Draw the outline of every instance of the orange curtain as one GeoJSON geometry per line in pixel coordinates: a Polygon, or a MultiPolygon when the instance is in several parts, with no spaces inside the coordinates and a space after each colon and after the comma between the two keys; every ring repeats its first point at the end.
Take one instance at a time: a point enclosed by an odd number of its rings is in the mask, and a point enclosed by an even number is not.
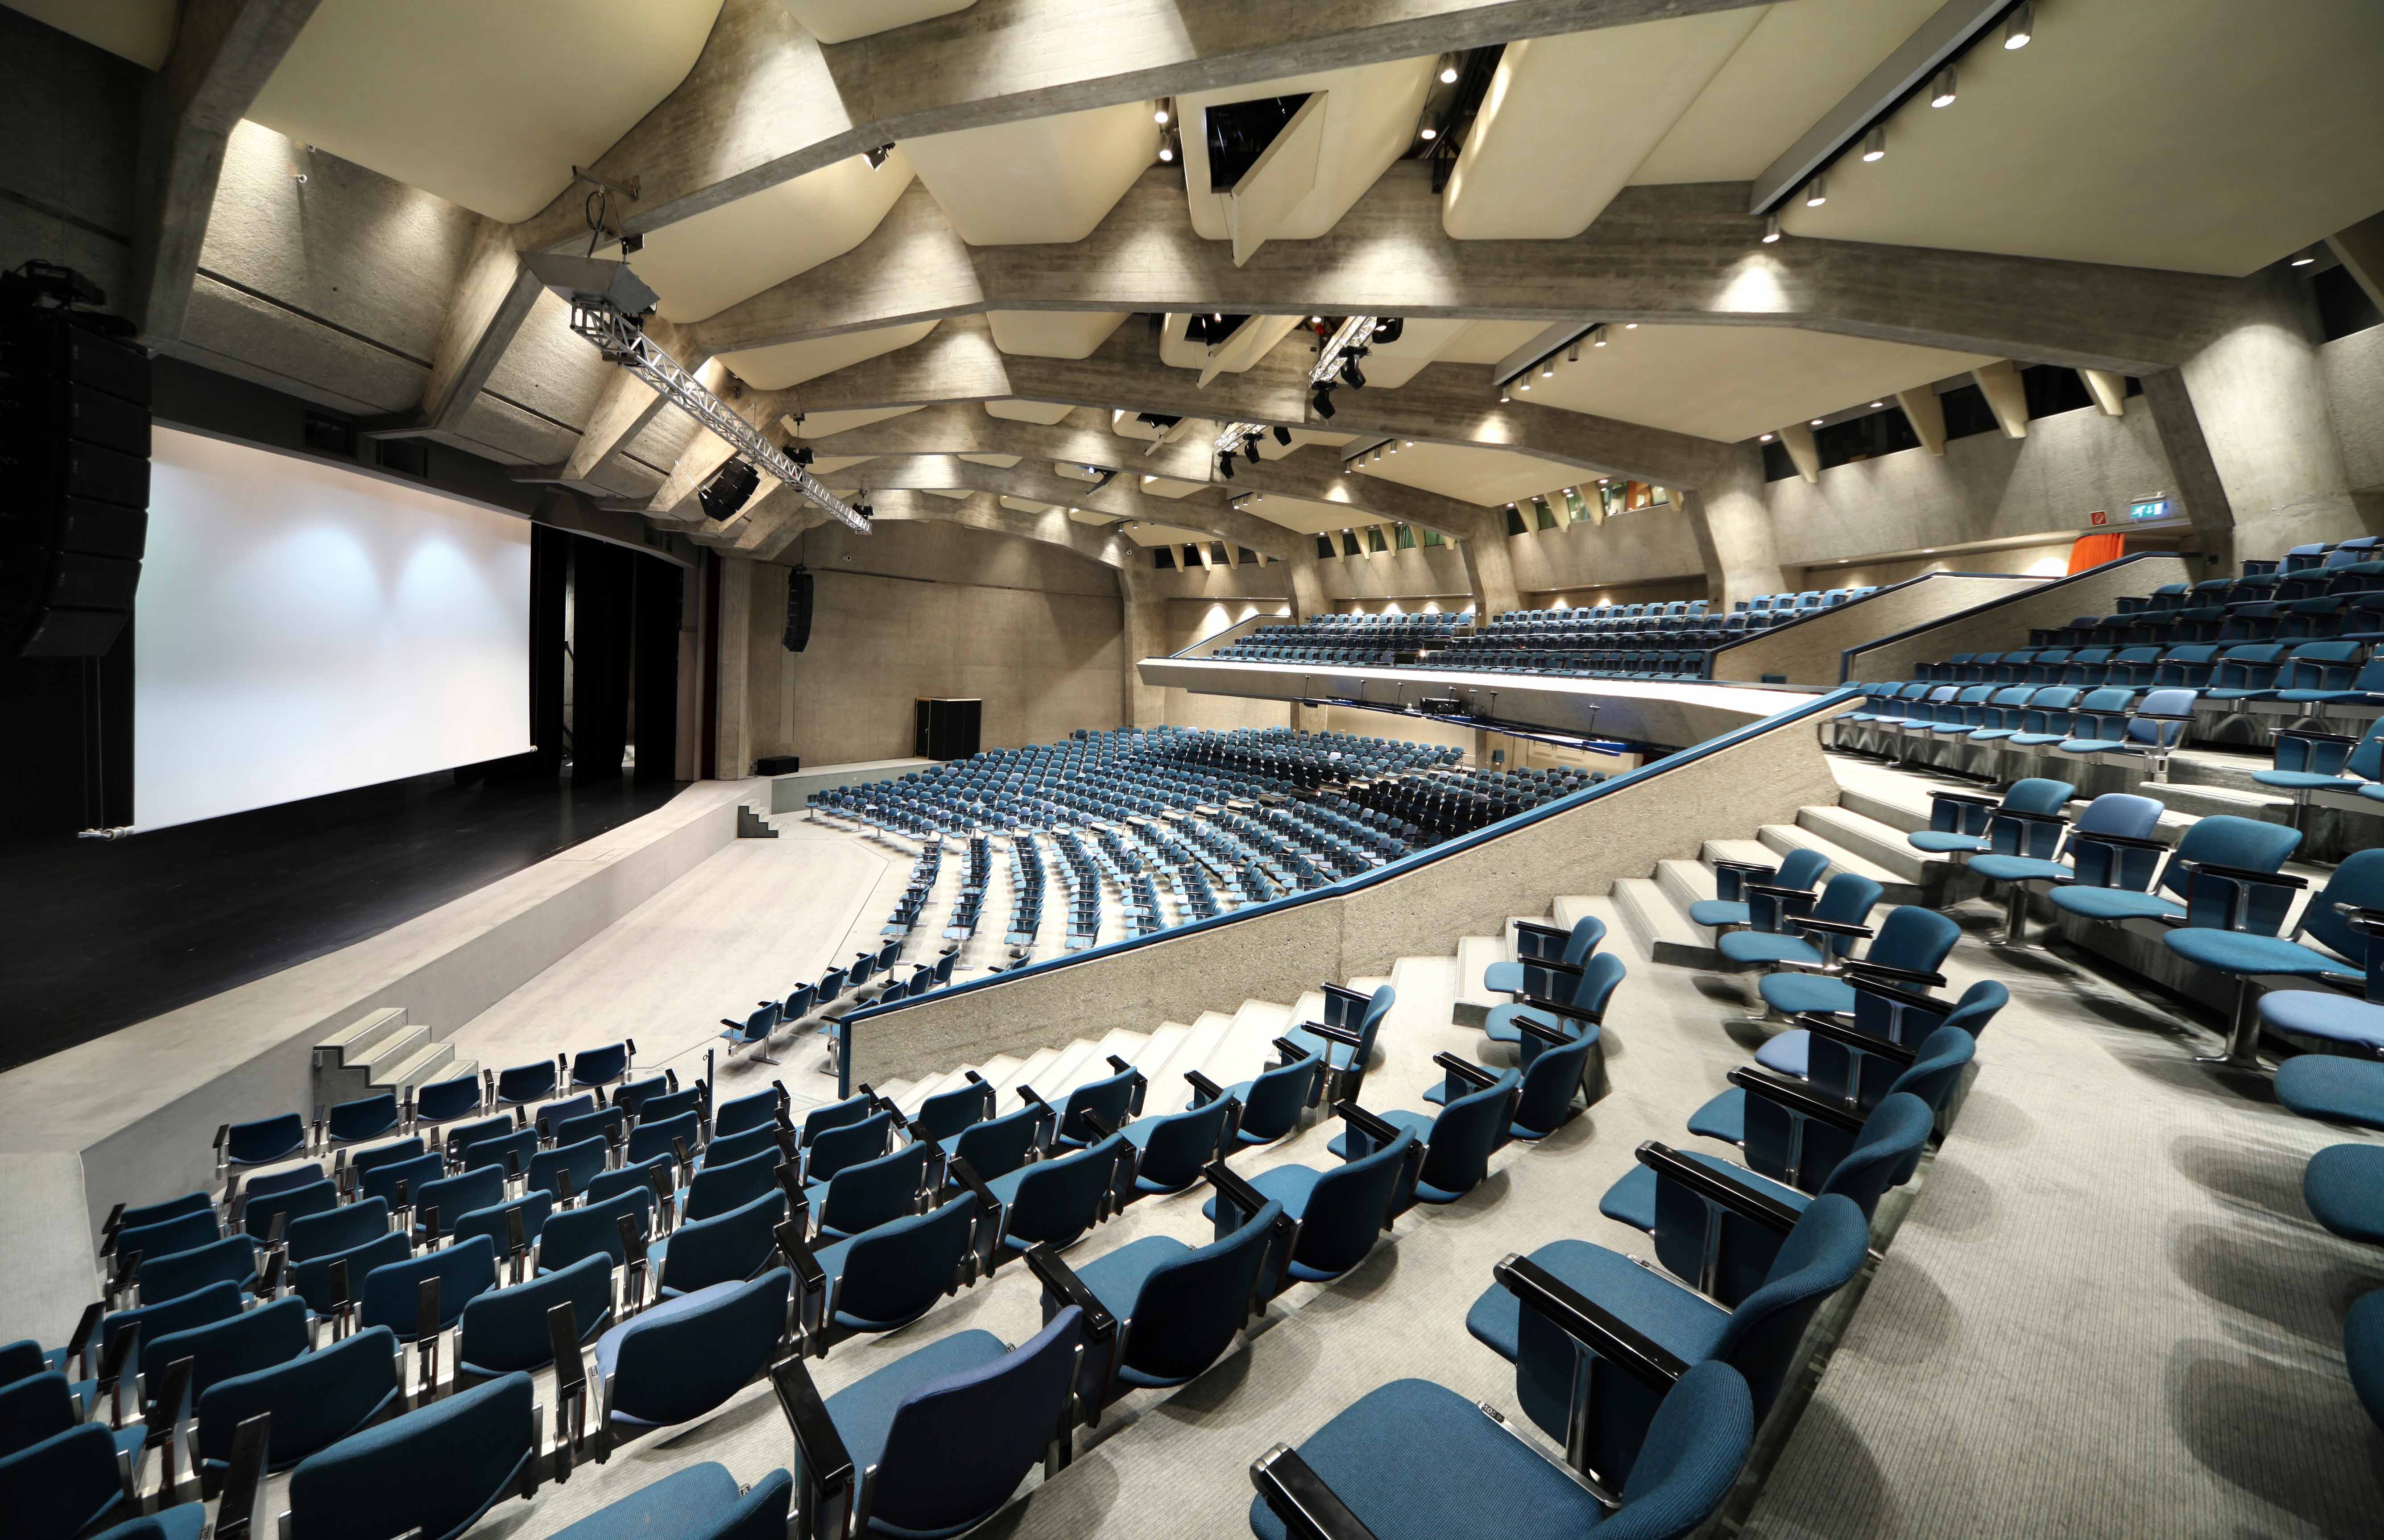
{"type": "Polygon", "coordinates": [[[2067,572],[2076,574],[2117,559],[2123,554],[2125,536],[2119,532],[2081,534],[2076,540],[2069,557],[2067,572]]]}

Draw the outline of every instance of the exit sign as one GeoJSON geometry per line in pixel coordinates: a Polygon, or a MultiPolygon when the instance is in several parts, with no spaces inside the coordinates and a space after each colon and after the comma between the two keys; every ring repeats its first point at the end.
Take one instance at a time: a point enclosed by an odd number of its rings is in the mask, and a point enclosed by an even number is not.
{"type": "Polygon", "coordinates": [[[2155,497],[2131,503],[2129,511],[2129,518],[2133,521],[2161,520],[2176,516],[2176,511],[2171,501],[2165,497],[2155,497]]]}

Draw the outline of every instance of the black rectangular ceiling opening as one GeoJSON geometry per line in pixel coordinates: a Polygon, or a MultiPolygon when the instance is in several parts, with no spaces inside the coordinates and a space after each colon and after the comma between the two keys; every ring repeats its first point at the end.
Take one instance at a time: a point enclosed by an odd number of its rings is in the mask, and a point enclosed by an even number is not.
{"type": "Polygon", "coordinates": [[[1304,93],[1218,105],[1204,109],[1204,130],[1209,158],[1211,192],[1228,192],[1251,168],[1309,97],[1304,93]]]}

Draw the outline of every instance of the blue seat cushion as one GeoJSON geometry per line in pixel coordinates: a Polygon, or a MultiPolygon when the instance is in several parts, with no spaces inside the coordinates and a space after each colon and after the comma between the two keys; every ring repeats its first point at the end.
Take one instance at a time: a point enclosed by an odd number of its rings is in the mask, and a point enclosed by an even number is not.
{"type": "Polygon", "coordinates": [[[2344,1334],[2344,1353],[2347,1371],[2354,1390],[2371,1419],[2384,1427],[2384,1289],[2367,1294],[2353,1304],[2346,1316],[2344,1334]]]}
{"type": "MultiPolygon", "coordinates": [[[[1620,1254],[1586,1241],[1561,1238],[1528,1253],[1531,1261],[1692,1365],[1708,1357],[1730,1320],[1730,1311],[1620,1254]]],[[[1505,1287],[1494,1284],[1470,1308],[1465,1323],[1470,1334],[1510,1361],[1520,1353],[1520,1300],[1505,1287]]]]}
{"type": "Polygon", "coordinates": [[[983,1330],[967,1330],[926,1343],[900,1359],[826,1397],[825,1405],[858,1472],[881,1462],[897,1411],[909,1397],[940,1380],[974,1370],[1000,1359],[1011,1350],[998,1336],[983,1330]]]}
{"type": "Polygon", "coordinates": [[[2304,1172],[2302,1190],[2312,1213],[2324,1227],[2344,1237],[2371,1244],[2384,1244],[2384,1146],[2348,1143],[2321,1149],[2312,1156],[2304,1172]]]}
{"type": "Polygon", "coordinates": [[[2052,902],[2061,910],[2090,919],[2115,923],[2134,918],[2153,919],[2183,918],[2187,913],[2185,905],[2161,896],[2129,889],[2070,885],[2056,888],[2050,895],[2052,902]]]}
{"type": "MultiPolygon", "coordinates": [[[[746,1286],[741,1282],[724,1282],[670,1298],[606,1330],[596,1345],[597,1372],[601,1379],[612,1377],[623,1343],[629,1334],[703,1309],[746,1286]]],[[[612,1414],[617,1422],[638,1426],[656,1425],[616,1410],[612,1414]]]]}
{"type": "Polygon", "coordinates": [[[1717,949],[1726,960],[1738,963],[1752,964],[1789,962],[1818,963],[1822,961],[1821,954],[1813,945],[1798,937],[1769,932],[1739,931],[1721,936],[1717,942],[1717,949]]]}
{"type": "Polygon", "coordinates": [[[651,1483],[593,1514],[555,1533],[549,1540],[698,1540],[714,1534],[726,1514],[738,1504],[740,1495],[735,1476],[722,1464],[707,1462],[682,1469],[651,1483]]]}
{"type": "MultiPolygon", "coordinates": [[[[1504,1540],[1578,1540],[1600,1521],[1604,1511],[1593,1496],[1558,1466],[1493,1422],[1466,1397],[1426,1380],[1402,1379],[1384,1385],[1353,1403],[1298,1447],[1299,1455],[1379,1540],[1438,1540],[1456,1535],[1498,1535],[1504,1540]]],[[[1248,1523],[1259,1540],[1285,1540],[1286,1528],[1260,1497],[1252,1499],[1248,1523]]]]}
{"type": "Polygon", "coordinates": [[[168,1507],[150,1518],[134,1519],[103,1532],[91,1540],[198,1540],[206,1527],[206,1508],[203,1502],[193,1501],[168,1507]]]}
{"type": "MultiPolygon", "coordinates": [[[[1652,1234],[1657,1226],[1658,1175],[1653,1169],[1638,1164],[1607,1191],[1598,1207],[1602,1216],[1652,1234]]],[[[1752,1187],[1801,1212],[1812,1200],[1809,1196],[1759,1175],[1728,1161],[1695,1151],[1680,1151],[1684,1158],[1708,1167],[1742,1186],[1752,1187]]]]}
{"type": "Polygon", "coordinates": [[[2332,977],[2357,983],[2362,975],[2348,963],[2282,938],[2251,935],[2204,927],[2195,927],[2168,932],[2162,939],[2170,950],[2191,962],[2220,971],[2240,974],[2332,977]]]}
{"type": "Polygon", "coordinates": [[[1856,1000],[1855,987],[1839,979],[1800,973],[1781,973],[1765,976],[1758,984],[1758,994],[1772,1009],[1791,1016],[1803,1012],[1843,1012],[1856,1010],[1856,1000]]]}
{"type": "Polygon", "coordinates": [[[2384,1130],[2384,1063],[2332,1055],[2304,1053],[2290,1059],[2278,1069],[2273,1083],[2278,1101],[2297,1114],[2316,1120],[2384,1130]]]}
{"type": "Polygon", "coordinates": [[[1774,1036],[1758,1048],[1756,1054],[1757,1063],[1776,1073],[1803,1079],[1809,1074],[1809,1055],[1812,1034],[1798,1028],[1774,1036]]]}
{"type": "Polygon", "coordinates": [[[2014,732],[2008,740],[2015,746],[2045,746],[2062,742],[2067,738],[2067,734],[2043,732],[2014,732]]]}
{"type": "Polygon", "coordinates": [[[1525,987],[1524,968],[1520,961],[1502,961],[1490,964],[1484,971],[1483,987],[1487,992],[1512,994],[1520,992],[1525,987]]]}
{"type": "Polygon", "coordinates": [[[1967,863],[1968,869],[1993,881],[2008,882],[2039,880],[2067,883],[2074,875],[2068,866],[2056,862],[1997,853],[1991,853],[1975,857],[1967,863]]]}
{"type": "Polygon", "coordinates": [[[1984,852],[1990,849],[1988,837],[1933,830],[1923,830],[1907,834],[1908,842],[1916,849],[1929,853],[1959,853],[1984,852]]]}
{"type": "Polygon", "coordinates": [[[1694,924],[1714,928],[1751,924],[1750,909],[1746,902],[1716,900],[1698,900],[1690,905],[1687,913],[1694,924]]]}
{"type": "Polygon", "coordinates": [[[1484,1031],[1491,1041],[1505,1043],[1520,1043],[1523,1033],[1514,1023],[1518,1014],[1526,1015],[1544,1024],[1577,1035],[1577,1029],[1565,1020],[1542,1011],[1514,1003],[1492,1007],[1485,1017],[1484,1031]]]}
{"type": "Polygon", "coordinates": [[[2269,770],[2254,771],[2253,777],[2256,783],[2283,789],[2336,790],[2350,792],[2359,789],[2364,783],[2358,780],[2309,772],[2269,770]]]}
{"type": "Polygon", "coordinates": [[[1733,1087],[1709,1099],[1690,1115],[1686,1126],[1692,1134],[1736,1145],[1744,1143],[1745,1136],[1745,1107],[1747,1092],[1733,1087]]]}
{"type": "Polygon", "coordinates": [[[2287,1034],[2354,1045],[2375,1052],[2384,1053],[2384,1005],[2352,1000],[2327,991],[2280,990],[2265,994],[2258,1002],[2258,1014],[2263,1023],[2287,1034]]]}
{"type": "MultiPolygon", "coordinates": [[[[1250,1185],[1263,1198],[1282,1203],[1286,1214],[1296,1221],[1302,1218],[1312,1192],[1324,1173],[1318,1169],[1298,1164],[1287,1164],[1265,1170],[1250,1179],[1250,1185]]],[[[1213,1223],[1216,1217],[1216,1199],[1212,1197],[1203,1206],[1202,1216],[1213,1223]]]]}

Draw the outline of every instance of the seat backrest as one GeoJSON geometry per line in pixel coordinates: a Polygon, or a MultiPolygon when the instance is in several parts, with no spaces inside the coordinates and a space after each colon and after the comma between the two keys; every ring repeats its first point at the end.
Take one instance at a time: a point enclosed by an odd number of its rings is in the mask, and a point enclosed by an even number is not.
{"type": "Polygon", "coordinates": [[[1273,1139],[1290,1132],[1311,1093],[1322,1062],[1318,1055],[1310,1052],[1260,1074],[1251,1083],[1241,1115],[1240,1131],[1256,1138],[1273,1139]]]}
{"type": "Polygon", "coordinates": [[[1614,1540],[1666,1540],[1694,1532],[1716,1511],[1732,1490],[1750,1454],[1757,1418],[1754,1400],[1745,1378],[1728,1363],[1708,1360],[1692,1366],[1665,1396],[1655,1412],[1620,1494],[1621,1505],[1601,1524],[1614,1540]]]}
{"type": "Polygon", "coordinates": [[[578,1207],[565,1210],[549,1217],[539,1236],[539,1263],[541,1272],[560,1271],[591,1256],[603,1256],[609,1267],[622,1265],[627,1261],[618,1233],[618,1220],[625,1216],[632,1217],[640,1232],[650,1232],[654,1203],[653,1193],[642,1185],[615,1194],[590,1197],[578,1207]]]}
{"type": "Polygon", "coordinates": [[[318,1316],[331,1313],[330,1273],[334,1265],[344,1263],[348,1285],[348,1298],[353,1301],[371,1271],[406,1259],[412,1254],[408,1236],[393,1232],[389,1232],[352,1250],[318,1257],[293,1266],[290,1273],[292,1291],[303,1298],[318,1316]]]}
{"type": "Polygon", "coordinates": [[[1058,1312],[1034,1337],[999,1359],[928,1383],[909,1394],[896,1409],[886,1434],[871,1517],[895,1534],[955,1535],[1000,1509],[1060,1431],[1069,1397],[1081,1335],[1081,1311],[1072,1306],[1058,1312]]]}
{"type": "Polygon", "coordinates": [[[469,1115],[478,1111],[481,1104],[482,1083],[476,1075],[466,1074],[424,1085],[415,1091],[415,1104],[416,1118],[432,1123],[443,1123],[469,1115]]]}
{"type": "Polygon", "coordinates": [[[804,1180],[813,1183],[827,1180],[845,1169],[875,1160],[887,1152],[892,1138],[892,1113],[880,1112],[854,1123],[828,1130],[811,1142],[804,1162],[804,1180]]]}
{"type": "Polygon", "coordinates": [[[1026,1163],[1027,1156],[1037,1143],[1038,1127],[1046,1119],[1041,1108],[1030,1104],[1006,1115],[975,1124],[961,1134],[954,1147],[954,1155],[964,1160],[983,1177],[988,1180],[1014,1170],[1026,1163]]]}
{"type": "MultiPolygon", "coordinates": [[[[818,1218],[822,1228],[850,1236],[913,1212],[926,1179],[929,1148],[924,1142],[908,1144],[888,1154],[845,1168],[829,1180],[818,1218]]],[[[764,1170],[760,1179],[765,1187],[772,1179],[771,1171],[764,1170]]]]}
{"type": "Polygon", "coordinates": [[[1809,890],[1828,869],[1829,863],[1827,857],[1814,851],[1801,847],[1785,854],[1780,862],[1771,886],[1806,889],[1809,890]]]}
{"type": "Polygon", "coordinates": [[[1919,1043],[1914,1062],[1904,1070],[1888,1087],[1888,1096],[1907,1092],[1924,1101],[1935,1112],[1942,1112],[1976,1052],[1976,1037],[1961,1025],[1949,1024],[1941,1025],[1919,1043]]]}
{"type": "MultiPolygon", "coordinates": [[[[2106,793],[2094,799],[2074,822],[2073,828],[2085,833],[2104,833],[2139,839],[2150,838],[2166,805],[2154,799],[2128,793],[2106,793]]],[[[2122,851],[2115,863],[2110,848],[2073,841],[2069,851],[2080,882],[2092,886],[2123,887],[2142,891],[2152,882],[2154,855],[2147,851],[2122,851]]]]}
{"type": "Polygon", "coordinates": [[[993,1110],[993,1094],[991,1086],[978,1080],[925,1099],[912,1120],[914,1136],[943,1141],[951,1139],[968,1128],[990,1117],[993,1110]]]}
{"type": "MultiPolygon", "coordinates": [[[[2301,832],[2288,826],[2231,815],[2215,815],[2199,819],[2178,842],[2175,855],[2163,873],[2161,888],[2187,900],[2189,925],[2230,926],[2238,885],[2216,877],[2193,881],[2188,863],[2221,865],[2256,872],[2276,873],[2302,840],[2301,832]]],[[[2249,890],[2245,924],[2262,935],[2274,935],[2280,929],[2291,905],[2292,893],[2283,888],[2254,888],[2249,890]]]]}
{"type": "Polygon", "coordinates": [[[1917,972],[1934,973],[1950,952],[1959,935],[1959,925],[1948,915],[1916,905],[1900,905],[1894,909],[1879,927],[1867,953],[1868,959],[1882,965],[1917,972]]]}
{"type": "Polygon", "coordinates": [[[1201,1107],[1185,1112],[1155,1119],[1143,1143],[1137,1175],[1155,1186],[1173,1191],[1190,1185],[1208,1162],[1220,1157],[1226,1116],[1232,1105],[1231,1099],[1221,1097],[1201,1107]]]}
{"type": "Polygon", "coordinates": [[[745,1205],[714,1218],[683,1224],[671,1235],[661,1278],[661,1285],[682,1295],[722,1282],[741,1282],[754,1276],[774,1252],[774,1227],[787,1217],[787,1197],[775,1188],[745,1205]]]}
{"type": "Polygon", "coordinates": [[[1046,1243],[1058,1247],[1071,1243],[1096,1223],[1101,1198],[1116,1179],[1116,1166],[1131,1147],[1121,1134],[1077,1152],[1029,1167],[1021,1177],[1004,1216],[1004,1236],[1014,1244],[1046,1243]]]}
{"type": "Polygon", "coordinates": [[[535,1062],[501,1070],[496,1078],[496,1096],[502,1102],[528,1102],[544,1099],[553,1094],[556,1085],[557,1070],[553,1060],[540,1060],[535,1062]]]}
{"type": "MultiPolygon", "coordinates": [[[[116,1508],[122,1496],[115,1441],[105,1422],[82,1422],[40,1440],[0,1459],[0,1512],[7,1515],[11,1540],[68,1540],[116,1508]]],[[[136,1510],[128,1508],[112,1516],[131,1518],[136,1510]]]]}
{"type": "MultiPolygon", "coordinates": [[[[1824,887],[1811,912],[1817,919],[1857,925],[1864,923],[1883,891],[1880,883],[1856,873],[1841,873],[1831,877],[1824,887]]],[[[1821,950],[1846,950],[1843,938],[1830,938],[1821,950]]]]}
{"type": "Polygon", "coordinates": [[[1511,1099],[1521,1080],[1520,1073],[1510,1069],[1498,1075],[1491,1085],[1448,1101],[1435,1117],[1428,1138],[1426,1155],[1418,1179],[1421,1184],[1452,1195],[1470,1191],[1484,1177],[1490,1156],[1508,1135],[1511,1118],[1511,1099]]]}
{"type": "Polygon", "coordinates": [[[1779,1390],[1794,1350],[1814,1311],[1823,1300],[1855,1275],[1868,1254],[1869,1221],[1851,1199],[1835,1194],[1817,1197],[1785,1237],[1762,1285],[1737,1305],[1715,1343],[1711,1356],[1731,1363],[1745,1377],[1758,1414],[1768,1410],[1779,1390]]]}
{"type": "Polygon", "coordinates": [[[502,1254],[509,1251],[512,1244],[512,1217],[518,1214],[524,1244],[534,1243],[541,1235],[545,1222],[555,1210],[555,1194],[550,1189],[533,1187],[521,1195],[466,1212],[449,1225],[453,1239],[486,1235],[502,1254]]]}
{"type": "Polygon", "coordinates": [[[153,1372],[185,1358],[194,1361],[189,1393],[194,1397],[223,1380],[273,1367],[307,1352],[310,1347],[306,1304],[293,1296],[204,1325],[147,1338],[143,1356],[153,1372]]]}
{"type": "Polygon", "coordinates": [[[242,1227],[247,1234],[264,1239],[270,1232],[273,1219],[276,1214],[286,1214],[289,1221],[328,1211],[339,1205],[336,1184],[325,1178],[294,1187],[260,1194],[251,1190],[242,1211],[242,1227]]]}
{"type": "Polygon", "coordinates": [[[719,1102],[714,1110],[713,1137],[716,1139],[743,1133],[751,1129],[776,1124],[780,1105],[776,1089],[766,1090],[719,1102]]]}
{"type": "Polygon", "coordinates": [[[527,1189],[560,1192],[559,1175],[568,1174],[574,1196],[587,1192],[589,1185],[606,1171],[610,1146],[603,1136],[598,1136],[538,1152],[529,1161],[526,1175],[527,1189]]]}
{"type": "Polygon", "coordinates": [[[1179,1383],[1198,1375],[1224,1352],[1248,1317],[1273,1231],[1284,1214],[1280,1203],[1270,1201],[1239,1228],[1204,1247],[1188,1252],[1146,1273],[1131,1310],[1120,1362],[1156,1382],[1179,1383]]]}
{"type": "Polygon", "coordinates": [[[1593,955],[1583,966],[1580,975],[1571,980],[1571,987],[1563,1004],[1591,1016],[1601,1015],[1608,1006],[1614,991],[1626,975],[1627,967],[1619,955],[1610,952],[1593,955]]]}
{"type": "Polygon", "coordinates": [[[1397,1137],[1375,1151],[1325,1172],[1315,1184],[1302,1217],[1293,1261],[1330,1275],[1344,1273],[1364,1259],[1387,1223],[1389,1206],[1402,1171],[1417,1145],[1412,1130],[1402,1129],[1397,1137]]]}
{"type": "Polygon", "coordinates": [[[744,1283],[724,1282],[640,1313],[600,1348],[600,1367],[610,1366],[612,1413],[658,1426],[686,1422],[719,1408],[766,1368],[785,1331],[793,1274],[781,1266],[744,1283]]]}
{"type": "Polygon", "coordinates": [[[453,1535],[511,1490],[539,1446],[532,1382],[528,1374],[514,1373],[439,1400],[346,1438],[302,1461],[289,1481],[289,1540],[345,1540],[355,1534],[395,1535],[416,1528],[428,1540],[453,1535]]]}
{"type": "Polygon", "coordinates": [[[553,1140],[557,1125],[568,1119],[579,1117],[598,1110],[598,1098],[592,1091],[578,1096],[545,1104],[538,1109],[531,1120],[542,1139],[553,1140]]]}
{"type": "Polygon", "coordinates": [[[506,1182],[504,1170],[490,1164],[453,1176],[425,1184],[414,1197],[416,1227],[430,1236],[444,1236],[462,1215],[501,1203],[505,1196],[506,1182]],[[437,1225],[429,1223],[431,1211],[436,1211],[437,1225]]]}
{"type": "Polygon", "coordinates": [[[682,1198],[681,1220],[691,1222],[713,1218],[740,1207],[774,1189],[776,1170],[782,1161],[776,1148],[737,1161],[719,1163],[708,1162],[697,1172],[682,1198]]]}
{"type": "Polygon", "coordinates": [[[396,1336],[385,1327],[358,1332],[272,1367],[217,1382],[196,1397],[197,1438],[200,1459],[217,1463],[228,1462],[238,1424],[260,1413],[272,1416],[268,1462],[275,1471],[292,1465],[363,1426],[396,1399],[399,1392],[396,1336]]]}
{"type": "Polygon", "coordinates": [[[2367,849],[2350,855],[2337,868],[2321,891],[2312,897],[2307,904],[2303,933],[2358,965],[2366,966],[2368,938],[2352,926],[2346,917],[2335,912],[2334,904],[2347,903],[2359,908],[2384,909],[2384,849],[2367,849]]]}
{"type": "Polygon", "coordinates": [[[212,1194],[203,1191],[196,1191],[154,1204],[127,1208],[118,1218],[118,1235],[119,1238],[126,1231],[192,1214],[205,1214],[214,1211],[214,1199],[212,1194]]]}
{"type": "Polygon", "coordinates": [[[293,1264],[366,1244],[388,1230],[389,1204],[380,1198],[366,1198],[322,1213],[291,1221],[284,1234],[288,1261],[293,1264]]]}
{"type": "Polygon", "coordinates": [[[96,1341],[105,1348],[127,1323],[137,1323],[140,1333],[122,1372],[128,1376],[143,1372],[147,1344],[163,1336],[228,1319],[242,1310],[243,1293],[236,1284],[220,1281],[179,1297],[109,1314],[104,1320],[96,1341]]]}
{"type": "Polygon", "coordinates": [[[700,1113],[691,1111],[674,1117],[641,1123],[628,1133],[624,1157],[624,1165],[634,1165],[659,1156],[675,1154],[678,1145],[683,1144],[691,1151],[702,1142],[700,1113]]]}
{"type": "Polygon", "coordinates": [[[1906,1091],[1886,1096],[1872,1112],[1846,1154],[1841,1158],[1819,1189],[1847,1197],[1869,1218],[1886,1191],[1910,1179],[1934,1123],[1935,1111],[1922,1099],[1906,1091]]]}
{"type": "Polygon", "coordinates": [[[859,1330],[888,1331],[919,1318],[951,1287],[975,1233],[976,1198],[964,1193],[936,1210],[875,1228],[848,1242],[843,1267],[834,1287],[835,1319],[840,1323],[859,1330]]]}
{"type": "Polygon", "coordinates": [[[5,1458],[75,1426],[82,1419],[64,1373],[47,1370],[0,1382],[0,1458],[5,1458]]]}
{"type": "Polygon", "coordinates": [[[1532,1134],[1546,1134],[1569,1119],[1575,1092],[1580,1090],[1589,1053],[1601,1045],[1598,1034],[1583,1033],[1564,1045],[1546,1046],[1540,1039],[1525,1037],[1521,1048],[1523,1065],[1518,1097],[1509,1119],[1514,1126],[1532,1134]]]}
{"type": "Polygon", "coordinates": [[[2048,777],[2028,777],[2014,781],[2002,799],[2003,806],[2020,812],[2049,814],[2057,813],[2076,793],[2075,784],[2048,777]]]}
{"type": "Polygon", "coordinates": [[[865,1095],[856,1095],[842,1101],[813,1109],[807,1112],[801,1126],[800,1144],[807,1148],[823,1133],[859,1122],[870,1116],[875,1108],[872,1099],[865,1095]]]}
{"type": "Polygon", "coordinates": [[[278,1161],[303,1149],[308,1133],[302,1114],[292,1112],[230,1125],[224,1146],[225,1158],[233,1164],[253,1164],[278,1161]]]}
{"type": "Polygon", "coordinates": [[[114,1249],[118,1258],[138,1252],[146,1260],[165,1257],[217,1242],[224,1234],[212,1209],[186,1213],[140,1226],[118,1228],[114,1249]]]}
{"type": "Polygon", "coordinates": [[[1113,1129],[1126,1122],[1141,1078],[1139,1073],[1130,1068],[1076,1087],[1069,1093],[1059,1124],[1060,1137],[1077,1143],[1089,1143],[1100,1136],[1083,1115],[1090,1112],[1113,1129]]]}
{"type": "Polygon", "coordinates": [[[455,1323],[470,1298],[495,1287],[495,1250],[491,1238],[478,1235],[435,1250],[374,1269],[362,1282],[358,1320],[363,1326],[386,1325],[404,1342],[416,1339],[418,1321],[417,1291],[424,1279],[435,1277],[440,1281],[440,1330],[455,1323]]]}

